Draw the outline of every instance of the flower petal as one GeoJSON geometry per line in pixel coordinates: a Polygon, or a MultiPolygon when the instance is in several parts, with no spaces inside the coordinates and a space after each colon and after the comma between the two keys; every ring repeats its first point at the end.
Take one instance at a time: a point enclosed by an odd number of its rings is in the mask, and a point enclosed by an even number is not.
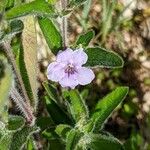
{"type": "Polygon", "coordinates": [[[56,63],[58,62],[54,62],[50,64],[49,65],[47,69],[47,75],[48,79],[56,82],[60,81],[65,75],[64,68],[64,64],[56,63]]]}
{"type": "Polygon", "coordinates": [[[81,66],[82,65],[86,63],[88,58],[87,54],[83,51],[83,48],[82,48],[75,50],[73,53],[73,59],[74,63],[81,66]]]}
{"type": "Polygon", "coordinates": [[[68,48],[64,51],[60,51],[57,56],[56,61],[59,62],[67,62],[72,58],[73,50],[69,48],[68,48]]]}
{"type": "Polygon", "coordinates": [[[60,83],[62,87],[69,87],[73,89],[78,85],[77,78],[76,80],[76,75],[74,74],[75,75],[70,75],[68,78],[68,74],[66,74],[63,79],[62,79],[58,82],[60,83]]]}
{"type": "Polygon", "coordinates": [[[78,71],[77,78],[77,79],[80,85],[85,85],[91,83],[92,81],[95,77],[95,76],[92,70],[88,68],[84,67],[82,67],[77,70],[78,71]]]}

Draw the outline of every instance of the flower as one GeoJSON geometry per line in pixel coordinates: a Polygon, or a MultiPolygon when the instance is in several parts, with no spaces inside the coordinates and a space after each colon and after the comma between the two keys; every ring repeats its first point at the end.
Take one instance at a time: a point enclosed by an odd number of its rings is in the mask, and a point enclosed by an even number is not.
{"type": "Polygon", "coordinates": [[[86,63],[88,58],[87,54],[84,52],[82,48],[76,49],[74,52],[72,49],[68,48],[66,50],[62,51],[60,51],[56,57],[56,61],[49,64],[48,68],[47,69],[47,74],[48,79],[53,81],[55,82],[59,82],[59,84],[63,87],[69,87],[73,89],[79,84],[80,85],[85,85],[91,83],[95,76],[92,70],[86,67],[82,66],[82,65],[86,63]]]}

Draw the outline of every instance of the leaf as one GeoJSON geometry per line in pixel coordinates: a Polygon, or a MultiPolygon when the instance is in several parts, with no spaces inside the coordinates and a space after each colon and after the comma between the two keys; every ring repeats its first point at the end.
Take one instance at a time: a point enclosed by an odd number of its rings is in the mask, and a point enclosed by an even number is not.
{"type": "Polygon", "coordinates": [[[65,140],[69,131],[71,130],[71,126],[65,124],[61,124],[57,126],[55,130],[55,131],[59,136],[65,140]]]}
{"type": "Polygon", "coordinates": [[[6,0],[6,9],[8,9],[14,6],[15,0],[6,0]]]}
{"type": "Polygon", "coordinates": [[[13,135],[12,133],[5,129],[4,130],[2,133],[2,135],[0,139],[0,150],[6,150],[10,149],[10,145],[13,135]]]}
{"type": "Polygon", "coordinates": [[[46,129],[42,132],[42,136],[50,141],[51,140],[59,139],[59,138],[55,131],[55,127],[48,127],[50,128],[46,129]]]}
{"type": "Polygon", "coordinates": [[[49,126],[54,126],[54,123],[50,117],[38,117],[36,121],[37,126],[40,127],[41,130],[46,130],[44,129],[51,127],[49,126]]]}
{"type": "Polygon", "coordinates": [[[31,127],[25,126],[20,130],[19,130],[13,134],[12,140],[10,146],[10,150],[19,150],[23,148],[27,142],[28,140],[31,136],[31,135],[39,130],[37,127],[31,127]]]}
{"type": "Polygon", "coordinates": [[[7,125],[8,130],[15,130],[15,131],[21,128],[25,125],[25,121],[23,117],[19,116],[14,116],[10,115],[9,118],[8,123],[8,127],[7,125]]]}
{"type": "Polygon", "coordinates": [[[83,47],[84,45],[84,47],[88,46],[88,45],[94,36],[94,31],[92,30],[90,31],[89,31],[86,33],[82,35],[80,35],[76,43],[77,45],[82,44],[83,47]]]}
{"type": "Polygon", "coordinates": [[[66,150],[75,150],[80,139],[83,135],[83,133],[81,133],[77,130],[73,129],[67,134],[66,145],[66,150]]]}
{"type": "Polygon", "coordinates": [[[69,104],[69,108],[73,117],[76,122],[77,122],[81,119],[83,119],[83,120],[88,118],[89,117],[88,110],[88,109],[85,103],[77,90],[72,90],[68,92],[67,90],[66,93],[67,91],[66,95],[64,95],[65,98],[69,104]]]}
{"type": "Polygon", "coordinates": [[[57,103],[59,100],[59,96],[57,92],[57,90],[55,86],[51,84],[51,85],[47,82],[43,82],[43,85],[48,95],[51,99],[57,103]]]}
{"type": "Polygon", "coordinates": [[[10,66],[9,64],[8,66],[7,60],[3,57],[5,56],[0,55],[0,61],[1,59],[4,65],[3,76],[4,77],[0,78],[0,116],[3,121],[4,121],[6,116],[5,117],[7,102],[8,102],[8,98],[10,90],[12,85],[13,77],[12,70],[10,66]]]}
{"type": "Polygon", "coordinates": [[[72,6],[79,6],[83,4],[83,3],[87,1],[88,0],[72,0],[69,5],[72,6]]]}
{"type": "Polygon", "coordinates": [[[114,110],[125,98],[128,92],[128,87],[119,87],[117,88],[101,100],[100,99],[96,106],[93,114],[92,115],[90,120],[86,127],[87,130],[89,131],[93,130],[97,131],[102,127],[104,123],[114,110]]]}
{"type": "Polygon", "coordinates": [[[123,150],[123,148],[122,144],[119,142],[120,141],[112,136],[108,136],[99,134],[95,134],[91,133],[89,134],[87,134],[82,138],[81,139],[79,142],[80,143],[79,146],[85,148],[83,149],[98,150],[123,150]]]}
{"type": "Polygon", "coordinates": [[[62,48],[62,38],[60,32],[56,27],[57,26],[55,26],[53,21],[47,18],[38,18],[38,21],[42,32],[49,47],[53,54],[54,52],[55,56],[62,48]]]}
{"type": "Polygon", "coordinates": [[[88,60],[86,64],[84,65],[91,67],[100,66],[98,67],[114,68],[118,68],[123,67],[124,63],[121,57],[117,54],[111,51],[107,51],[106,49],[98,47],[94,48],[89,48],[84,52],[86,52],[88,56],[88,60]]]}
{"type": "Polygon", "coordinates": [[[54,122],[54,123],[59,124],[66,124],[64,123],[71,124],[72,123],[70,119],[67,115],[60,107],[61,106],[59,106],[51,99],[47,96],[45,96],[45,98],[47,110],[49,114],[54,122]]]}
{"type": "Polygon", "coordinates": [[[16,36],[14,35],[18,35],[17,34],[22,32],[23,28],[23,24],[21,20],[15,20],[11,21],[9,25],[10,27],[9,31],[5,32],[2,32],[1,36],[0,37],[0,43],[4,43],[2,42],[10,40],[14,37],[16,36]]]}
{"type": "Polygon", "coordinates": [[[20,54],[21,56],[21,53],[24,53],[24,57],[23,55],[21,59],[20,57],[20,63],[19,61],[20,68],[22,75],[22,76],[25,86],[26,89],[32,105],[34,109],[35,110],[36,110],[38,102],[38,98],[37,94],[38,90],[37,75],[38,70],[37,63],[37,41],[35,27],[35,22],[34,17],[30,16],[28,16],[28,17],[24,19],[24,29],[22,35],[22,42],[23,50],[20,54]],[[25,63],[25,67],[24,65],[23,63],[25,63]]]}
{"type": "Polygon", "coordinates": [[[43,0],[37,0],[33,1],[29,3],[24,3],[18,6],[14,7],[11,9],[7,11],[6,10],[5,17],[7,20],[12,19],[13,19],[24,16],[31,14],[29,15],[45,16],[50,16],[54,15],[54,11],[53,7],[43,0]]]}

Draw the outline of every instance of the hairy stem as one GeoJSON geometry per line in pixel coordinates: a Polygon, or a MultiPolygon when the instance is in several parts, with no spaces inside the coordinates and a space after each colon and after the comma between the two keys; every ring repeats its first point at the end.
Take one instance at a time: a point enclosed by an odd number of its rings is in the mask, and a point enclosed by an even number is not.
{"type": "MultiPolygon", "coordinates": [[[[68,45],[68,40],[67,36],[68,32],[67,33],[68,23],[67,18],[68,17],[64,16],[62,18],[62,25],[61,23],[62,27],[62,31],[63,43],[64,48],[66,48],[68,45]]],[[[61,0],[61,6],[63,11],[65,11],[67,7],[68,4],[68,0],[61,0]]]]}
{"type": "Polygon", "coordinates": [[[4,42],[3,45],[5,51],[7,55],[10,60],[10,61],[12,64],[12,66],[14,70],[14,72],[17,78],[20,85],[21,90],[25,100],[25,102],[22,98],[23,102],[21,103],[25,103],[26,106],[30,108],[27,109],[30,109],[32,112],[32,107],[30,105],[29,97],[28,96],[23,82],[19,69],[18,70],[17,66],[12,50],[10,44],[10,42],[4,42]]]}
{"type": "Polygon", "coordinates": [[[32,111],[30,105],[29,107],[28,103],[25,103],[22,97],[19,93],[16,88],[12,87],[10,93],[10,95],[13,101],[15,102],[19,109],[23,114],[27,120],[27,121],[31,126],[34,125],[35,119],[35,118],[32,111]]]}

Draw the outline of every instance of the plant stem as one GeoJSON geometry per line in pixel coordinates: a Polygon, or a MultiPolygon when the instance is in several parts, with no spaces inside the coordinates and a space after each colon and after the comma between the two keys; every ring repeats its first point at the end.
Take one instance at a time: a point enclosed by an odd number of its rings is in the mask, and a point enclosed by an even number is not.
{"type": "MultiPolygon", "coordinates": [[[[22,78],[19,70],[17,67],[17,66],[12,50],[10,44],[10,42],[4,42],[3,44],[4,50],[5,50],[7,55],[9,59],[12,64],[13,69],[16,76],[20,85],[21,90],[24,97],[25,101],[22,99],[23,102],[20,103],[24,103],[23,105],[30,108],[27,109],[30,109],[32,112],[32,107],[31,107],[29,98],[26,91],[22,78]]],[[[17,101],[16,102],[17,104],[17,101]]],[[[18,102],[19,104],[19,101],[18,102]]]]}
{"type": "MultiPolygon", "coordinates": [[[[62,18],[62,32],[63,42],[64,50],[68,45],[68,40],[67,36],[68,32],[67,33],[68,23],[67,18],[68,17],[64,16],[62,18]]],[[[67,7],[68,3],[68,0],[61,0],[61,7],[63,11],[65,11],[67,7]]]]}
{"type": "Polygon", "coordinates": [[[25,103],[22,97],[19,93],[16,88],[12,87],[10,93],[10,95],[12,99],[16,104],[27,120],[27,122],[31,125],[29,126],[33,126],[35,122],[35,118],[32,111],[30,105],[29,107],[28,103],[25,103]]]}

